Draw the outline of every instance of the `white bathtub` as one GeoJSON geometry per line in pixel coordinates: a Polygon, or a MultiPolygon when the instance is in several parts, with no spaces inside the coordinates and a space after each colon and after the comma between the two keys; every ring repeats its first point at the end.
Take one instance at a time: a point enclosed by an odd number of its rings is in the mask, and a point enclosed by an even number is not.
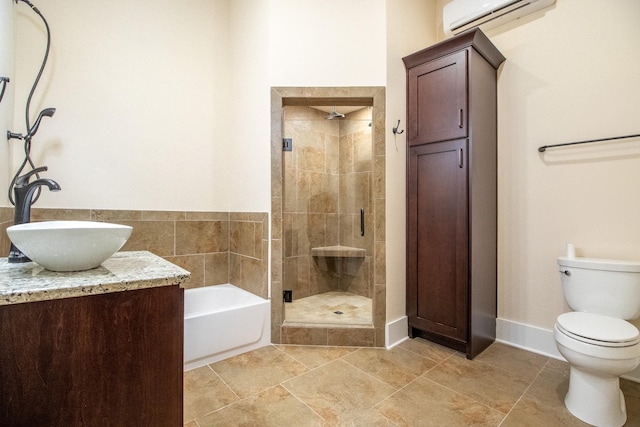
{"type": "Polygon", "coordinates": [[[230,284],[219,285],[185,290],[184,359],[184,371],[189,370],[239,354],[265,346],[270,344],[270,301],[253,294],[230,284]]]}

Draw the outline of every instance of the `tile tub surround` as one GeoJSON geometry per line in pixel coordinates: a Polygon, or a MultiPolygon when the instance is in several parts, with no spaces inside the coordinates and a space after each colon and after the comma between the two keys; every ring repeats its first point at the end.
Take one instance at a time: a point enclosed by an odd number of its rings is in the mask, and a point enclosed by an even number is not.
{"type": "MultiPolygon", "coordinates": [[[[191,278],[185,287],[190,288],[230,283],[264,298],[268,297],[268,213],[161,211],[108,210],[80,209],[54,209],[32,208],[32,221],[64,220],[78,220],[110,222],[133,226],[133,233],[121,251],[147,250],[191,272],[191,278]]],[[[5,231],[2,235],[2,256],[8,256],[9,242],[5,231]]],[[[13,209],[7,209],[10,213],[5,215],[6,227],[12,224],[13,209]]]]}
{"type": "Polygon", "coordinates": [[[135,251],[133,252],[118,252],[97,268],[78,272],[54,272],[46,270],[32,262],[16,264],[9,264],[7,258],[0,258],[0,305],[15,304],[118,292],[164,286],[180,285],[188,280],[190,273],[147,251],[135,251]]]}
{"type": "MultiPolygon", "coordinates": [[[[471,362],[462,354],[418,338],[405,341],[392,349],[345,347],[322,347],[275,345],[257,350],[187,372],[184,376],[184,426],[245,425],[277,426],[294,424],[298,426],[373,426],[493,426],[510,427],[587,426],[568,412],[563,403],[569,380],[569,364],[496,342],[471,362]]],[[[640,384],[622,380],[621,387],[626,399],[628,415],[627,426],[640,426],[640,384]]]]}
{"type": "Polygon", "coordinates": [[[372,300],[373,326],[368,328],[308,328],[302,327],[290,328],[284,325],[284,304],[281,298],[272,298],[272,343],[283,343],[330,345],[352,345],[385,346],[386,298],[385,187],[385,87],[274,87],[271,91],[271,236],[271,285],[272,295],[281,295],[284,288],[286,240],[283,186],[285,171],[282,148],[283,128],[283,107],[287,106],[338,105],[353,105],[372,106],[372,158],[372,171],[369,191],[372,195],[366,229],[372,231],[366,236],[371,239],[370,264],[367,268],[372,285],[369,289],[372,300]]]}

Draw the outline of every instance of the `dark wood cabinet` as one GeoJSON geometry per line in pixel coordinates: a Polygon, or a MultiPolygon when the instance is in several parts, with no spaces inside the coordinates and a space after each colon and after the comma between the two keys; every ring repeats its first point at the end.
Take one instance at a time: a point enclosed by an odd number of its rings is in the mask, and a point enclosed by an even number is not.
{"type": "Polygon", "coordinates": [[[409,145],[413,145],[467,137],[466,114],[467,110],[466,87],[467,65],[467,51],[463,50],[408,69],[408,107],[414,113],[408,116],[408,139],[409,145]]]}
{"type": "Polygon", "coordinates": [[[495,340],[497,261],[497,118],[496,70],[505,59],[480,30],[475,29],[403,58],[407,71],[407,113],[408,129],[407,170],[407,310],[410,337],[420,336],[466,353],[472,359],[495,340]]]}
{"type": "Polygon", "coordinates": [[[0,426],[182,426],[183,360],[183,288],[168,286],[87,296],[0,306],[0,426]]]}

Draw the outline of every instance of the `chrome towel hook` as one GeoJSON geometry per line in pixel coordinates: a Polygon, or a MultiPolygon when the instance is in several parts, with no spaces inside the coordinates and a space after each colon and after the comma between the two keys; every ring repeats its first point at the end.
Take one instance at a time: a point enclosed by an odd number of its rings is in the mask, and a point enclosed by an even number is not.
{"type": "Polygon", "coordinates": [[[397,135],[397,134],[401,134],[404,133],[404,130],[400,131],[398,131],[400,123],[400,120],[398,120],[398,122],[397,126],[392,128],[393,133],[397,135]]]}

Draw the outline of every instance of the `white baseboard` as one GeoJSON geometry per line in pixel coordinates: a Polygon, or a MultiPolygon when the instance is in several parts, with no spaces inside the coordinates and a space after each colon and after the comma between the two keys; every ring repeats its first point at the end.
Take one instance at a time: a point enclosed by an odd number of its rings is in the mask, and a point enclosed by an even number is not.
{"type": "MultiPolygon", "coordinates": [[[[504,319],[497,319],[497,341],[532,352],[565,361],[558,351],[555,342],[553,331],[504,319]]],[[[621,376],[623,378],[640,383],[640,366],[628,374],[621,376]]]]}
{"type": "Polygon", "coordinates": [[[385,347],[389,349],[395,346],[408,339],[408,316],[404,316],[388,323],[385,326],[385,347]]]}
{"type": "Polygon", "coordinates": [[[499,318],[498,317],[496,325],[496,340],[505,344],[556,359],[565,360],[558,351],[555,342],[553,331],[533,326],[499,318]]]}

